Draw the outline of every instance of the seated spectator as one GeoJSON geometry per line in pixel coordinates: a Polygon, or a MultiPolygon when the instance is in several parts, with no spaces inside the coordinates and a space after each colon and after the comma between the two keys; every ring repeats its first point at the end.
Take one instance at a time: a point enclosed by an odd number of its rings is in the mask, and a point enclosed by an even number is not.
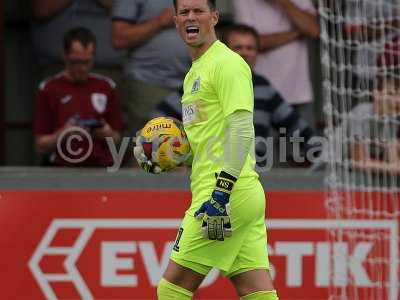
{"type": "Polygon", "coordinates": [[[79,27],[84,27],[89,29],[95,34],[98,46],[95,57],[95,72],[111,77],[115,82],[121,82],[121,69],[124,53],[125,52],[116,50],[112,47],[111,32],[111,16],[112,0],[32,0],[33,21],[31,32],[34,51],[39,65],[40,74],[38,74],[41,80],[63,69],[63,60],[60,54],[62,51],[62,40],[65,33],[72,28],[79,27]]]}
{"type": "Polygon", "coordinates": [[[350,156],[353,168],[357,170],[367,171],[384,172],[395,174],[400,174],[400,76],[398,69],[395,77],[378,76],[379,83],[373,94],[373,102],[365,103],[361,103],[354,107],[350,113],[349,124],[342,124],[349,134],[350,148],[350,156]]]}
{"type": "Polygon", "coordinates": [[[400,174],[400,166],[398,162],[400,147],[399,141],[400,135],[400,46],[399,39],[395,38],[384,45],[383,51],[379,53],[374,53],[375,60],[364,66],[376,66],[375,78],[372,78],[372,74],[367,75],[376,82],[370,84],[371,93],[364,93],[368,96],[356,100],[358,104],[352,108],[350,112],[346,110],[335,115],[340,121],[340,125],[336,126],[332,134],[331,149],[324,147],[321,162],[315,166],[316,170],[323,167],[323,163],[333,159],[336,163],[360,171],[371,171],[379,173],[386,172],[400,174]]]}
{"type": "Polygon", "coordinates": [[[180,86],[191,64],[191,60],[186,47],[175,29],[173,20],[174,10],[171,0],[154,0],[150,1],[136,0],[114,0],[112,17],[113,21],[113,28],[112,37],[114,47],[118,49],[128,49],[129,53],[124,72],[126,79],[124,89],[124,110],[127,114],[128,126],[132,135],[148,121],[150,111],[170,93],[180,86]]]}
{"type": "Polygon", "coordinates": [[[118,101],[115,94],[115,83],[110,79],[90,72],[93,65],[96,47],[96,39],[92,32],[86,28],[78,27],[67,32],[64,37],[64,52],[65,70],[41,83],[39,89],[36,112],[34,123],[34,128],[37,150],[41,154],[46,154],[52,156],[51,163],[57,166],[108,166],[113,165],[113,159],[105,139],[107,137],[111,138],[114,143],[118,143],[121,137],[119,132],[122,128],[122,120],[118,101]],[[70,135],[65,135],[66,131],[72,133],[72,126],[81,127],[79,135],[72,139],[70,135]],[[79,155],[89,153],[89,156],[85,159],[79,155]]]}
{"type": "MultiPolygon", "coordinates": [[[[298,138],[303,138],[304,142],[301,144],[303,153],[312,147],[320,146],[309,143],[314,134],[313,130],[308,125],[298,114],[294,108],[284,100],[277,90],[273,87],[267,79],[253,71],[253,82],[255,99],[254,110],[255,136],[266,138],[272,136],[271,128],[282,134],[282,128],[287,136],[292,137],[296,134],[298,138]]],[[[241,55],[253,70],[258,56],[259,36],[255,29],[246,25],[237,24],[229,27],[224,31],[223,38],[223,42],[234,51],[241,55]]],[[[165,115],[181,119],[181,106],[180,101],[183,91],[182,89],[170,94],[152,113],[153,117],[165,115]]],[[[265,144],[259,143],[256,149],[258,157],[265,157],[266,151],[265,144]]],[[[261,161],[259,165],[266,164],[261,161]]]]}

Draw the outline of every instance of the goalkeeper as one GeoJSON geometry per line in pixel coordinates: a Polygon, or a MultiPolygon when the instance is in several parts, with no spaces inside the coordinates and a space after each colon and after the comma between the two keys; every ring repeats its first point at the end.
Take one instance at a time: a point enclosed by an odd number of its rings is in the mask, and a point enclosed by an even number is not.
{"type": "Polygon", "coordinates": [[[193,153],[192,173],[191,178],[192,204],[186,213],[178,233],[168,266],[159,284],[157,291],[159,300],[190,300],[204,278],[213,267],[220,269],[233,283],[239,296],[245,300],[274,300],[278,299],[270,278],[266,238],[265,215],[265,195],[254,168],[253,90],[251,72],[246,62],[217,39],[214,27],[218,21],[218,13],[215,8],[215,0],[175,0],[175,22],[180,35],[188,46],[193,63],[184,81],[184,93],[182,99],[183,122],[193,153]]]}

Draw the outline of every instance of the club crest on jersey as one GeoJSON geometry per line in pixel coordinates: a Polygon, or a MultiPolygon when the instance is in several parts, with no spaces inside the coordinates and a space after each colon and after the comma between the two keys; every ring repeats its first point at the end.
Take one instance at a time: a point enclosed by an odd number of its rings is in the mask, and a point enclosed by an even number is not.
{"type": "Polygon", "coordinates": [[[106,109],[107,103],[107,97],[105,94],[99,93],[93,93],[91,96],[91,101],[92,105],[97,112],[100,113],[104,113],[106,109]]]}
{"type": "Polygon", "coordinates": [[[191,94],[193,95],[197,93],[200,89],[201,82],[201,78],[199,76],[195,81],[192,87],[191,94]]]}

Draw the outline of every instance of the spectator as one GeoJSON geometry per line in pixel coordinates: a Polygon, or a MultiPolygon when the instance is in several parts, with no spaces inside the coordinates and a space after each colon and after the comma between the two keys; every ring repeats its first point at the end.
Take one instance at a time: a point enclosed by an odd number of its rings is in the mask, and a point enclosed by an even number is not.
{"type": "MultiPolygon", "coordinates": [[[[266,78],[253,72],[253,81],[255,101],[254,105],[255,109],[254,115],[255,131],[256,136],[266,138],[272,135],[271,128],[275,129],[278,133],[282,133],[282,128],[284,133],[291,137],[298,133],[298,137],[303,138],[302,148],[303,152],[312,147],[319,146],[310,144],[310,140],[314,135],[313,130],[308,126],[307,122],[300,118],[298,114],[293,107],[284,100],[279,93],[270,83],[266,78]]],[[[257,60],[259,41],[259,35],[255,29],[246,25],[237,24],[226,28],[223,35],[223,42],[234,51],[241,55],[253,71],[257,60]]],[[[181,119],[181,108],[180,101],[182,94],[182,89],[170,94],[163,102],[158,105],[156,110],[152,114],[153,117],[165,115],[181,119]]],[[[258,143],[256,148],[258,157],[265,157],[267,150],[262,143],[258,143]]],[[[262,166],[265,162],[259,161],[258,164],[262,166]]]]}
{"type": "Polygon", "coordinates": [[[39,153],[51,155],[53,164],[57,166],[109,166],[113,164],[113,159],[104,138],[109,137],[113,139],[114,143],[118,143],[121,137],[119,131],[123,128],[119,106],[115,93],[115,83],[109,78],[90,73],[93,63],[96,46],[96,39],[92,32],[85,28],[77,27],[67,32],[64,37],[64,52],[65,70],[41,83],[39,90],[36,114],[34,124],[34,131],[36,138],[36,145],[39,153]],[[89,133],[93,142],[93,150],[87,159],[80,161],[79,153],[86,153],[90,147],[88,140],[77,140],[81,138],[66,141],[71,144],[61,143],[61,152],[58,146],[59,138],[73,126],[81,126],[84,134],[89,133]],[[77,161],[76,164],[64,158],[62,154],[77,161]],[[73,152],[79,156],[77,158],[73,152]]]}
{"type": "Polygon", "coordinates": [[[134,133],[148,121],[150,111],[172,91],[179,87],[185,75],[191,64],[191,60],[185,46],[173,25],[174,9],[170,0],[154,0],[150,1],[136,0],[115,0],[113,7],[113,44],[116,49],[129,49],[129,57],[125,67],[126,84],[124,102],[124,109],[127,113],[129,129],[134,133]]]}
{"type": "Polygon", "coordinates": [[[400,156],[400,77],[400,53],[399,40],[396,36],[394,39],[386,44],[383,52],[378,55],[376,63],[384,71],[376,74],[376,83],[372,93],[373,102],[361,103],[354,107],[350,115],[351,117],[347,129],[350,135],[350,156],[354,169],[363,171],[388,172],[392,174],[400,174],[400,166],[399,162],[400,156]]]}
{"type": "Polygon", "coordinates": [[[312,92],[312,86],[309,71],[309,63],[307,42],[306,38],[318,38],[320,31],[315,9],[311,0],[233,0],[234,12],[236,22],[244,23],[253,27],[260,33],[260,49],[261,53],[256,65],[255,70],[264,77],[268,78],[288,103],[292,104],[303,117],[313,123],[315,119],[312,102],[313,97],[312,92]]]}
{"type": "MultiPolygon", "coordinates": [[[[335,162],[346,167],[351,166],[354,170],[382,172],[388,172],[400,174],[400,167],[397,154],[400,149],[398,141],[400,136],[400,45],[398,37],[385,44],[383,51],[379,53],[358,53],[363,56],[365,68],[371,67],[371,74],[358,72],[357,76],[368,76],[369,80],[375,79],[373,84],[369,85],[362,90],[369,93],[359,93],[359,99],[354,99],[355,106],[349,111],[350,102],[334,115],[341,122],[334,130],[332,136],[333,142],[331,143],[332,149],[327,147],[323,149],[322,161],[328,162],[328,156],[333,157],[335,162]],[[378,66],[376,70],[370,66],[378,66]],[[378,71],[373,74],[372,70],[378,71]]],[[[352,35],[356,36],[360,29],[356,27],[348,27],[346,31],[348,36],[352,35]]],[[[355,72],[361,70],[357,64],[353,68],[355,72]]],[[[375,29],[365,28],[365,32],[375,29]]],[[[315,168],[320,168],[323,164],[318,164],[315,168]]]]}
{"type": "Polygon", "coordinates": [[[32,37],[34,49],[40,68],[40,72],[39,76],[41,80],[63,69],[63,60],[60,54],[62,51],[62,40],[64,35],[69,29],[80,26],[90,29],[95,34],[98,45],[95,58],[95,72],[111,77],[115,82],[120,82],[121,74],[121,68],[123,57],[123,51],[118,51],[112,48],[111,31],[111,18],[110,13],[113,0],[31,0],[34,20],[32,24],[32,37]]]}
{"type": "Polygon", "coordinates": [[[356,76],[353,80],[353,89],[372,91],[373,85],[370,81],[374,81],[380,70],[381,65],[377,64],[377,58],[380,49],[384,46],[385,42],[393,40],[399,37],[398,31],[399,29],[399,19],[400,13],[398,5],[393,3],[393,0],[371,1],[359,1],[351,0],[345,2],[344,34],[348,42],[353,43],[348,49],[352,50],[352,62],[353,66],[352,71],[356,76]]]}
{"type": "Polygon", "coordinates": [[[342,127],[346,126],[350,136],[350,156],[354,169],[366,171],[387,172],[394,174],[400,174],[400,145],[399,141],[400,125],[399,119],[400,115],[400,80],[399,73],[397,70],[397,76],[392,78],[380,77],[378,79],[379,83],[373,94],[374,101],[369,103],[361,103],[354,107],[350,114],[349,124],[342,124],[342,127]]]}

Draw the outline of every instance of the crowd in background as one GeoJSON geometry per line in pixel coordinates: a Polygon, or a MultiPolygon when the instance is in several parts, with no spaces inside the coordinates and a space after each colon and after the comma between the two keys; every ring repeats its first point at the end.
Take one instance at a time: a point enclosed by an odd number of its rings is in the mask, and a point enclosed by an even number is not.
{"type": "MultiPolygon", "coordinates": [[[[107,146],[104,137],[111,135],[117,143],[124,136],[133,136],[152,116],[159,115],[181,116],[179,108],[182,82],[191,62],[187,49],[174,27],[172,0],[32,0],[33,20],[31,30],[35,56],[39,66],[39,92],[34,128],[38,152],[46,158],[45,163],[67,165],[60,157],[54,156],[55,142],[67,124],[81,125],[90,131],[100,145],[94,156],[83,162],[82,166],[110,165],[109,159],[95,156],[107,146]],[[91,72],[84,81],[74,85],[68,85],[69,78],[64,75],[72,72],[91,72]],[[66,45],[65,36],[71,29],[82,49],[72,47],[73,41],[66,45]],[[91,44],[94,48],[92,53],[84,53],[91,44]],[[85,100],[89,103],[88,107],[78,104],[85,100]],[[93,32],[93,39],[86,40],[93,32]],[[83,84],[91,86],[82,89],[83,84]]],[[[281,135],[280,129],[284,128],[284,135],[291,136],[297,129],[307,142],[315,133],[315,101],[309,67],[309,41],[318,40],[320,33],[317,8],[312,0],[232,0],[233,19],[222,19],[219,28],[221,34],[233,28],[234,32],[224,41],[233,50],[239,53],[252,68],[255,94],[255,133],[264,137],[281,135]],[[232,24],[242,24],[232,28],[232,24]]],[[[266,148],[256,150],[265,154],[266,148]]]]}
{"type": "MultiPolygon", "coordinates": [[[[57,139],[66,125],[87,124],[92,118],[111,128],[99,135],[100,128],[85,127],[92,130],[99,144],[106,144],[102,137],[115,131],[122,135],[133,136],[165,101],[180,89],[185,75],[191,64],[189,55],[174,26],[173,17],[175,13],[170,0],[135,1],[129,0],[32,0],[33,19],[32,36],[35,54],[40,67],[40,90],[37,103],[34,129],[38,151],[46,157],[46,164],[69,165],[56,155],[55,147],[57,139]],[[80,53],[72,53],[71,45],[65,46],[65,34],[72,29],[76,29],[79,42],[79,30],[89,29],[95,36],[92,67],[90,54],[87,60],[70,57],[80,53]],[[103,75],[96,77],[98,87],[90,87],[83,91],[78,89],[84,84],[68,86],[65,73],[74,73],[73,69],[86,68],[87,72],[103,75]],[[122,129],[121,125],[111,126],[107,113],[116,116],[117,112],[110,113],[107,105],[118,111],[113,102],[120,106],[122,129]],[[102,88],[103,82],[108,83],[110,91],[95,91],[102,88]],[[90,102],[91,109],[73,102],[90,102]]],[[[261,34],[255,40],[258,58],[251,66],[259,75],[255,88],[257,99],[255,119],[256,127],[262,128],[257,133],[266,137],[272,134],[270,129],[284,126],[289,136],[298,128],[308,140],[313,133],[313,97],[308,65],[307,38],[318,38],[319,29],[316,11],[311,0],[276,0],[272,1],[244,1],[233,1],[233,21],[251,26],[261,34]]],[[[107,159],[90,158],[81,165],[106,165],[110,163],[107,159]]],[[[180,99],[176,97],[174,105],[179,104],[180,99]]],[[[228,23],[221,20],[222,25],[228,23]]],[[[221,33],[224,28],[220,26],[221,33]]]]}

